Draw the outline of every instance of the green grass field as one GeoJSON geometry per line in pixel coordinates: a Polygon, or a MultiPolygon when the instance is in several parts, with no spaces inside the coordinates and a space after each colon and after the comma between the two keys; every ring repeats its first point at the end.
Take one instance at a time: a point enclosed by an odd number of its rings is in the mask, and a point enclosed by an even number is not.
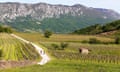
{"type": "Polygon", "coordinates": [[[44,38],[45,37],[41,34],[35,33],[16,33],[16,35],[23,37],[23,38],[36,43],[37,44],[41,46],[42,45],[46,51],[52,58],[52,60],[50,62],[43,66],[37,65],[28,66],[24,67],[15,67],[17,68],[6,69],[0,70],[0,72],[120,72],[120,45],[118,44],[93,44],[81,43],[82,41],[87,40],[90,38],[96,38],[104,42],[110,42],[115,40],[113,39],[108,37],[98,36],[81,35],[57,34],[52,35],[50,39],[44,38]],[[52,46],[52,44],[56,44],[60,45],[61,42],[65,42],[69,44],[67,48],[64,49],[66,50],[55,50],[52,46]],[[91,50],[89,55],[83,55],[79,53],[79,48],[80,48],[83,47],[91,50]]]}
{"type": "Polygon", "coordinates": [[[84,62],[73,60],[69,61],[71,60],[54,60],[50,62],[43,66],[38,65],[34,65],[25,67],[15,68],[3,70],[0,70],[0,72],[120,72],[120,65],[116,64],[112,64],[102,63],[98,63],[84,62]]]}
{"type": "Polygon", "coordinates": [[[24,38],[30,41],[37,42],[39,41],[44,42],[79,42],[90,39],[91,38],[95,38],[103,42],[115,41],[114,40],[114,39],[106,37],[97,36],[87,35],[79,35],[65,34],[53,34],[50,38],[46,38],[42,35],[44,34],[36,33],[15,33],[15,34],[24,38]]]}

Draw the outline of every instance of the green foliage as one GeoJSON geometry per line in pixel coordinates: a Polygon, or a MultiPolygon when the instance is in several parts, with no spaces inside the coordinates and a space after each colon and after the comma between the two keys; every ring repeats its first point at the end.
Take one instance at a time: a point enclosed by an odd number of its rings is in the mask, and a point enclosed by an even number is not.
{"type": "Polygon", "coordinates": [[[59,50],[63,50],[68,47],[69,44],[64,42],[61,42],[60,45],[56,44],[51,44],[53,48],[54,46],[55,51],[56,49],[59,50]]]}
{"type": "Polygon", "coordinates": [[[56,44],[52,44],[52,46],[55,50],[59,48],[60,47],[56,44]]]}
{"type": "Polygon", "coordinates": [[[90,44],[97,44],[101,42],[95,38],[90,38],[89,41],[90,44]]]}
{"type": "Polygon", "coordinates": [[[109,23],[106,24],[102,26],[103,25],[98,24],[91,26],[78,30],[77,30],[72,33],[79,34],[97,34],[101,33],[106,32],[117,30],[119,30],[120,28],[120,20],[119,20],[109,23]]]}
{"type": "Polygon", "coordinates": [[[0,60],[2,56],[2,50],[0,48],[0,60]]]}
{"type": "Polygon", "coordinates": [[[116,37],[115,40],[115,44],[120,44],[120,38],[118,37],[116,37]]]}
{"type": "Polygon", "coordinates": [[[79,34],[97,34],[102,32],[102,26],[99,24],[98,24],[88,27],[78,30],[74,31],[74,33],[79,34]]]}
{"type": "Polygon", "coordinates": [[[12,33],[13,32],[12,28],[11,28],[7,26],[0,26],[0,32],[12,33]]]}
{"type": "Polygon", "coordinates": [[[50,37],[52,34],[52,32],[48,30],[47,29],[44,33],[44,37],[49,38],[50,38],[50,37]]]}
{"type": "Polygon", "coordinates": [[[78,16],[72,16],[68,14],[66,15],[62,15],[58,18],[46,18],[41,21],[41,27],[40,28],[44,31],[46,29],[48,29],[55,32],[56,33],[69,33],[80,28],[82,28],[93,25],[97,23],[103,23],[101,24],[106,23],[112,20],[109,20],[111,19],[105,20],[105,19],[94,16],[93,17],[87,16],[82,16],[84,15],[78,16]]]}
{"type": "Polygon", "coordinates": [[[94,38],[90,38],[89,40],[84,40],[80,43],[84,43],[95,44],[115,44],[113,43],[117,44],[115,42],[111,41],[107,42],[103,42],[94,38]]]}
{"type": "Polygon", "coordinates": [[[39,20],[34,19],[30,16],[29,15],[25,17],[16,17],[16,19],[12,19],[11,21],[7,21],[7,19],[5,23],[10,26],[14,28],[18,31],[25,32],[42,32],[40,28],[40,24],[41,24],[39,20]]]}
{"type": "Polygon", "coordinates": [[[106,32],[115,30],[119,30],[120,28],[120,20],[119,20],[109,23],[104,26],[103,27],[103,32],[106,32]]]}
{"type": "Polygon", "coordinates": [[[90,44],[97,44],[101,42],[95,38],[90,38],[89,41],[90,44]]]}
{"type": "Polygon", "coordinates": [[[63,51],[66,47],[68,47],[69,44],[64,42],[61,42],[60,46],[63,51]]]}

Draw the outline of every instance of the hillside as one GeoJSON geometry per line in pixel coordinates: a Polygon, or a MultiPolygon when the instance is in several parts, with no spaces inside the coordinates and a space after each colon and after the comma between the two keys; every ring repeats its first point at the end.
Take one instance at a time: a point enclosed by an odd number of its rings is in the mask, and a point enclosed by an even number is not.
{"type": "Polygon", "coordinates": [[[54,5],[43,3],[32,4],[18,3],[13,3],[7,2],[9,3],[0,3],[0,22],[4,23],[15,28],[16,30],[21,31],[33,32],[37,31],[38,32],[42,32],[47,29],[52,31],[56,33],[66,33],[71,32],[75,30],[89,26],[97,23],[102,24],[116,20],[120,19],[120,14],[112,10],[108,9],[103,9],[97,8],[87,7],[83,5],[78,4],[70,6],[64,5],[54,5]]]}
{"type": "Polygon", "coordinates": [[[104,25],[97,24],[92,26],[91,26],[81,29],[75,31],[72,33],[79,34],[100,34],[100,33],[104,34],[108,34],[109,32],[109,34],[114,32],[117,31],[119,32],[120,28],[120,20],[116,20],[118,21],[114,21],[110,23],[108,23],[104,25]]]}

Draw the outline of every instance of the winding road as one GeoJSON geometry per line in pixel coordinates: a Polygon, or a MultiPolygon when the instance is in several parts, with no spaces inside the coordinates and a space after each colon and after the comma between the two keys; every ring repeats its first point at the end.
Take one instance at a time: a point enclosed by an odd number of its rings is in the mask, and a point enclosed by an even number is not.
{"type": "Polygon", "coordinates": [[[36,49],[42,58],[42,60],[36,64],[42,65],[46,64],[49,60],[50,62],[50,57],[47,55],[43,49],[43,48],[40,47],[34,43],[26,40],[14,34],[12,34],[10,35],[28,44],[32,44],[36,49]]]}

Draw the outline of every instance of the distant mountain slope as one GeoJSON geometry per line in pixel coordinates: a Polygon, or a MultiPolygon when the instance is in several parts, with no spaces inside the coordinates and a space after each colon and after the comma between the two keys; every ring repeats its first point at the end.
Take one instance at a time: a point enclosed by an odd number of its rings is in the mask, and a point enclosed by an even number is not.
{"type": "Polygon", "coordinates": [[[105,34],[109,34],[115,32],[116,34],[116,31],[120,31],[120,20],[116,20],[118,21],[114,21],[110,23],[108,23],[102,26],[103,25],[98,24],[91,26],[81,29],[74,31],[75,34],[101,34],[99,33],[105,34]]]}
{"type": "Polygon", "coordinates": [[[51,30],[57,33],[67,33],[75,30],[81,28],[92,25],[98,23],[103,24],[111,21],[120,19],[120,14],[112,10],[106,9],[94,8],[88,7],[78,4],[72,6],[62,5],[53,5],[44,3],[30,4],[15,3],[11,3],[7,2],[9,3],[0,3],[0,21],[3,23],[5,23],[15,28],[20,31],[41,31],[41,32],[47,29],[51,30]]]}

